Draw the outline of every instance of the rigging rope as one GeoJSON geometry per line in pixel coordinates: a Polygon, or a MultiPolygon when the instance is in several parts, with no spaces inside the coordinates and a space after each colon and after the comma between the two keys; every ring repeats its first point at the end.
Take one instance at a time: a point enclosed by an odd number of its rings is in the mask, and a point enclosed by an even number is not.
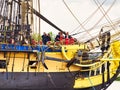
{"type": "MultiPolygon", "coordinates": [[[[115,32],[115,27],[112,21],[108,15],[107,13],[105,16],[105,18],[108,22],[109,24],[110,22],[110,25],[113,29],[115,32]],[[112,24],[112,25],[111,26],[111,24],[112,24]]],[[[103,15],[104,15],[106,11],[105,11],[103,7],[101,6],[100,10],[103,15]]],[[[97,0],[98,1],[94,0],[95,4],[99,7],[100,2],[97,0]],[[98,3],[97,4],[97,2],[98,2],[98,3]]],[[[117,1],[115,0],[114,0],[113,4],[114,3],[117,1]]]]}
{"type": "MultiPolygon", "coordinates": [[[[103,16],[102,16],[98,21],[95,25],[94,24],[92,28],[88,29],[88,31],[92,30],[96,27],[94,26],[97,26],[100,22],[111,9],[115,3],[115,0],[107,10],[103,16]]],[[[93,39],[99,36],[97,34],[97,36],[93,38],[93,39]]],[[[79,38],[80,38],[80,37],[79,36],[79,38]]]]}
{"type": "Polygon", "coordinates": [[[16,9],[15,11],[16,7],[15,2],[13,2],[12,5],[14,7],[11,13],[12,13],[12,17],[11,15],[12,19],[12,22],[15,22],[16,12],[15,13],[16,9]]]}
{"type": "MultiPolygon", "coordinates": [[[[107,0],[104,0],[100,6],[89,16],[86,20],[82,22],[82,24],[86,25],[90,19],[94,16],[99,9],[107,0]]],[[[78,26],[78,27],[74,29],[71,33],[76,31],[80,26],[78,26]]],[[[76,32],[75,36],[77,34],[76,32]]],[[[79,32],[78,33],[79,35],[79,32]]]]}
{"type": "Polygon", "coordinates": [[[13,4],[13,0],[10,2],[9,1],[9,6],[10,10],[9,8],[10,12],[9,10],[9,17],[8,15],[9,19],[8,17],[9,29],[11,26],[12,14],[13,5],[11,4],[13,4]]]}
{"type": "Polygon", "coordinates": [[[73,13],[68,6],[64,0],[63,1],[63,2],[69,11],[76,20],[84,30],[84,31],[90,35],[91,38],[92,36],[81,23],[78,19],[73,13]]]}
{"type": "Polygon", "coordinates": [[[1,5],[0,9],[1,7],[0,14],[2,16],[3,7],[4,7],[5,0],[3,0],[1,1],[1,5]]]}
{"type": "MultiPolygon", "coordinates": [[[[113,24],[113,23],[109,16],[106,14],[106,17],[105,17],[110,24],[110,25],[115,32],[117,33],[115,30],[115,25],[117,24],[113,24]]],[[[100,9],[103,15],[105,12],[105,11],[103,7],[100,8],[102,9],[100,9]]],[[[97,1],[97,2],[95,2],[97,6],[99,5],[96,3],[98,2],[99,4],[101,3],[97,0],[97,1]]],[[[116,2],[116,0],[113,1],[116,2]]],[[[118,33],[120,33],[119,30],[118,33]]],[[[94,0],[94,1],[95,1],[96,0],[94,0]]],[[[119,37],[120,37],[120,36],[119,35],[119,37]]]]}
{"type": "Polygon", "coordinates": [[[3,17],[2,13],[4,4],[4,0],[3,0],[0,2],[1,4],[0,9],[1,7],[0,14],[0,20],[1,18],[0,23],[4,22],[3,21],[3,17]]]}
{"type": "Polygon", "coordinates": [[[20,3],[19,5],[20,1],[18,0],[19,3],[17,3],[17,13],[18,21],[17,19],[18,22],[18,26],[20,23],[20,3]]]}
{"type": "MultiPolygon", "coordinates": [[[[4,3],[3,16],[3,30],[7,29],[5,27],[7,14],[8,14],[7,11],[7,1],[4,2],[4,3]]],[[[4,41],[7,41],[5,39],[4,37],[4,41]]],[[[4,35],[5,35],[5,34],[4,33],[4,35]]]]}

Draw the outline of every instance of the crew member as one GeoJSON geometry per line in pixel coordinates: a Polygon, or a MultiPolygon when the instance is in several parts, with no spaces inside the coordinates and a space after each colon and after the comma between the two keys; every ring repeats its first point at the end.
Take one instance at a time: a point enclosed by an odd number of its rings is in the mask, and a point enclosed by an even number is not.
{"type": "Polygon", "coordinates": [[[105,50],[108,50],[110,42],[110,35],[111,37],[110,31],[104,32],[103,29],[103,27],[100,32],[99,38],[101,41],[101,49],[103,54],[105,50]]]}
{"type": "Polygon", "coordinates": [[[44,45],[46,45],[47,39],[47,34],[44,32],[42,36],[42,41],[44,45]]]}
{"type": "Polygon", "coordinates": [[[107,46],[106,44],[106,49],[107,51],[110,46],[110,44],[111,36],[110,31],[108,31],[107,33],[106,31],[106,35],[107,43],[106,41],[107,46]]]}
{"type": "Polygon", "coordinates": [[[60,32],[60,35],[59,40],[62,45],[64,41],[64,36],[62,32],[60,32]]]}
{"type": "Polygon", "coordinates": [[[65,39],[65,45],[68,45],[69,43],[70,37],[68,32],[66,32],[65,39]]]}
{"type": "Polygon", "coordinates": [[[69,44],[74,44],[75,41],[73,37],[71,35],[70,37],[69,44]]]}
{"type": "Polygon", "coordinates": [[[99,39],[101,40],[101,49],[102,53],[104,53],[105,47],[105,36],[106,36],[104,31],[103,33],[103,28],[102,28],[99,35],[99,39]]]}
{"type": "Polygon", "coordinates": [[[59,41],[60,37],[60,31],[57,36],[56,34],[55,40],[56,41],[54,42],[59,41]]]}

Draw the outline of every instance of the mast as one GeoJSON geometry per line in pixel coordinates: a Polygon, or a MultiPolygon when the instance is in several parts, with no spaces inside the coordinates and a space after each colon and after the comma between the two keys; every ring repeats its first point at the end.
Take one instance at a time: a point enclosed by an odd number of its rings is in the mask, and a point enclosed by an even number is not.
{"type": "MultiPolygon", "coordinates": [[[[38,8],[39,10],[38,10],[40,14],[40,1],[41,0],[38,0],[38,8]]],[[[40,31],[40,23],[41,25],[40,21],[40,17],[39,19],[39,36],[41,34],[40,31]]]]}
{"type": "Polygon", "coordinates": [[[56,29],[64,34],[66,34],[65,31],[64,31],[57,26],[45,17],[32,7],[29,5],[29,7],[36,16],[37,16],[50,25],[56,29]]]}
{"type": "MultiPolygon", "coordinates": [[[[41,26],[40,25],[41,25],[41,21],[39,17],[39,28],[38,31],[39,29],[38,41],[39,43],[40,39],[39,41],[41,33],[40,30],[41,26]]],[[[38,0],[38,10],[40,14],[40,0],[38,0]]]]}

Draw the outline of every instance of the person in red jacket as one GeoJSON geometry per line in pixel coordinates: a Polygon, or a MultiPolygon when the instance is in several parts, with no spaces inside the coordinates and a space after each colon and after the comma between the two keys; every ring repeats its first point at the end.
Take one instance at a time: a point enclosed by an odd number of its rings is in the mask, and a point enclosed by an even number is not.
{"type": "Polygon", "coordinates": [[[68,45],[69,43],[70,37],[68,32],[66,32],[65,39],[65,45],[68,45]]]}
{"type": "Polygon", "coordinates": [[[70,37],[69,44],[74,44],[75,40],[71,35],[70,37]]]}
{"type": "Polygon", "coordinates": [[[61,44],[63,44],[64,38],[64,36],[62,32],[60,32],[60,35],[59,40],[61,44]]]}

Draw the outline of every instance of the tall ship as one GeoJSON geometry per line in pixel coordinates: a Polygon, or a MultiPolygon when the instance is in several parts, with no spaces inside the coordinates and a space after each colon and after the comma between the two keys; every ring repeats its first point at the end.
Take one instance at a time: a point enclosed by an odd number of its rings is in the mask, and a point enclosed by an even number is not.
{"type": "Polygon", "coordinates": [[[64,31],[57,26],[41,14],[40,12],[33,8],[33,0],[0,0],[0,57],[0,89],[19,90],[76,90],[106,90],[117,77],[120,72],[120,50],[119,32],[113,33],[113,30],[104,30],[105,24],[101,29],[99,34],[94,37],[84,41],[85,42],[80,42],[64,31]],[[58,36],[58,40],[54,41],[46,41],[44,44],[43,36],[41,37],[40,32],[37,38],[37,43],[34,39],[33,31],[33,15],[34,15],[41,19],[53,27],[60,32],[58,36]],[[59,35],[67,36],[61,40],[59,35]]]}

